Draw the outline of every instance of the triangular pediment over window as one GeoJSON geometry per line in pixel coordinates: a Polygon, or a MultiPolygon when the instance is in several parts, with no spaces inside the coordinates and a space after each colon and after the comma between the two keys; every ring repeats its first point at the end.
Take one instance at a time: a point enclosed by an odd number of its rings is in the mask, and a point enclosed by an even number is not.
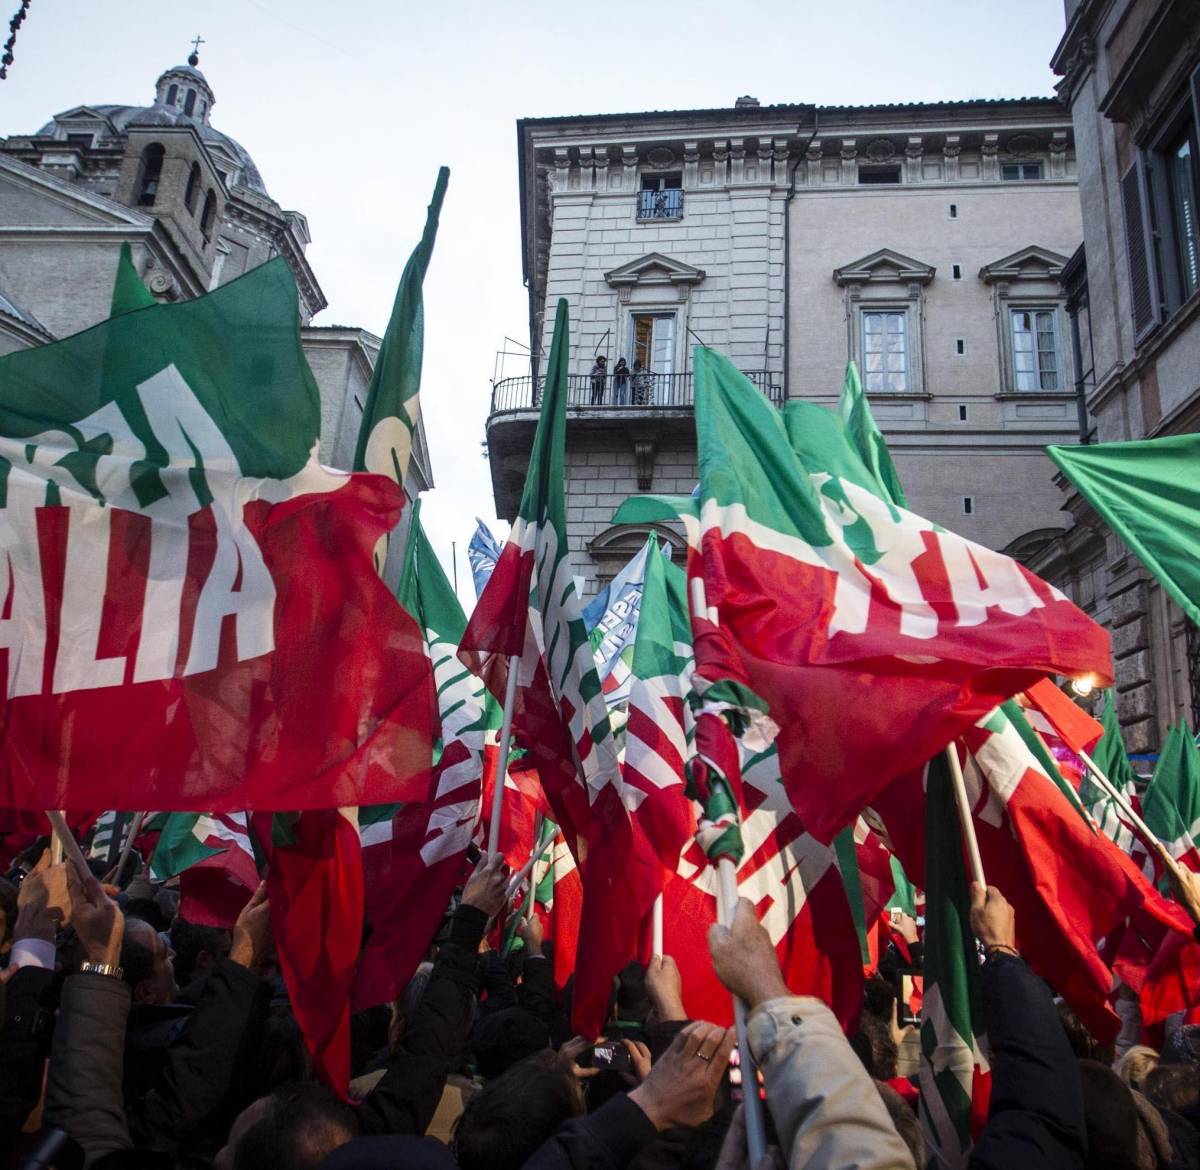
{"type": "Polygon", "coordinates": [[[1069,258],[1051,250],[1037,245],[1029,246],[984,266],[980,269],[979,278],[988,283],[1026,279],[1043,280],[1057,280],[1069,258]]]}
{"type": "Polygon", "coordinates": [[[115,136],[117,132],[114,126],[105,113],[86,106],[78,106],[54,116],[54,121],[63,127],[68,123],[75,124],[84,123],[102,128],[110,134],[115,136]]]}
{"type": "Polygon", "coordinates": [[[887,248],[883,248],[847,265],[835,269],[833,275],[838,286],[872,283],[928,283],[934,278],[935,268],[921,261],[887,248]]]}
{"type": "Polygon", "coordinates": [[[612,287],[647,285],[694,285],[705,279],[706,271],[659,253],[651,253],[605,273],[605,280],[612,287]]]}

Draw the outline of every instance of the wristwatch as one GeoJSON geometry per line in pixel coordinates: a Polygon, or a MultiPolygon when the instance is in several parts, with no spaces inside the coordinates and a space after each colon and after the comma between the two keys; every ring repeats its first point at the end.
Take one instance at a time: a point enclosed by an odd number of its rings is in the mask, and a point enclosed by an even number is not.
{"type": "Polygon", "coordinates": [[[123,978],[123,969],[118,965],[88,961],[80,963],[79,973],[92,973],[112,977],[119,980],[123,978]]]}

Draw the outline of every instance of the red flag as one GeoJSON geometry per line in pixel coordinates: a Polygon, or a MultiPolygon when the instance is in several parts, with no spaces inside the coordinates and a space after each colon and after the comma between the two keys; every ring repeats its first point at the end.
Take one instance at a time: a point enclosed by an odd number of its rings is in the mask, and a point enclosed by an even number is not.
{"type": "Polygon", "coordinates": [[[1061,739],[1077,754],[1084,752],[1090,753],[1104,733],[1102,724],[1081,708],[1048,678],[1044,678],[1025,690],[1025,695],[1030,701],[1049,721],[1061,739]]]}

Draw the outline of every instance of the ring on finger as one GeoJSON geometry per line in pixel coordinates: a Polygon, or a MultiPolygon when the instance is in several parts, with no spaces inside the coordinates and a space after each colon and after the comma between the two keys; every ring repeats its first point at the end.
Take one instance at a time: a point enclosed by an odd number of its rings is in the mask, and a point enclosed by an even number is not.
{"type": "Polygon", "coordinates": [[[698,1050],[695,1054],[696,1057],[701,1060],[706,1062],[710,1062],[713,1058],[712,1054],[707,1055],[699,1051],[698,1050]]]}

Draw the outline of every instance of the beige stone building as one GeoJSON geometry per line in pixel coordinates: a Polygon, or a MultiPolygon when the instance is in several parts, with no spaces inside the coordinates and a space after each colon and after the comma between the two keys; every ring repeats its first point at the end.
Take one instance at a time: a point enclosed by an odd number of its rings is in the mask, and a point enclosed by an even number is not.
{"type": "MultiPolygon", "coordinates": [[[[1079,392],[1087,401],[1089,437],[1102,442],[1194,432],[1200,427],[1200,237],[1196,221],[1200,180],[1200,9],[1184,0],[1066,0],[1066,31],[1051,64],[1062,79],[1058,92],[1071,111],[1078,158],[1084,241],[1065,271],[1079,392]]],[[[1059,584],[1112,630],[1118,707],[1130,751],[1156,751],[1169,725],[1183,716],[1200,725],[1200,635],[1130,553],[1069,485],[1059,478],[1062,503],[1071,517],[1071,528],[1034,558],[1033,567],[1059,584]]]]}
{"type": "Polygon", "coordinates": [[[773,402],[795,397],[835,403],[848,357],[856,359],[916,510],[985,544],[1028,556],[1067,524],[1043,444],[1076,441],[1080,427],[1060,272],[1082,238],[1071,121],[1054,98],[863,107],[761,106],[751,97],[725,109],[531,119],[518,123],[524,269],[530,299],[531,374],[494,383],[487,439],[498,514],[511,517],[517,507],[536,419],[536,386],[558,297],[567,297],[572,315],[571,386],[566,466],[569,536],[574,568],[590,593],[644,542],[644,531],[612,526],[614,507],[635,491],[690,493],[696,482],[690,351],[698,341],[725,351],[773,402]],[[613,375],[622,357],[632,372],[627,384],[613,375]],[[603,380],[593,373],[599,356],[607,359],[603,380]]]}
{"type": "MultiPolygon", "coordinates": [[[[348,467],[353,456],[364,399],[380,340],[366,330],[347,326],[313,326],[312,319],[327,303],[304,253],[311,237],[302,213],[284,209],[271,195],[246,148],[211,125],[215,95],[193,54],[188,64],[167,69],[156,81],[151,105],[88,105],[60,112],[33,134],[0,140],[0,353],[55,340],[98,323],[107,316],[120,246],[129,242],[135,265],[155,297],[163,302],[200,295],[279,255],[285,257],[299,290],[303,344],[321,395],[321,459],[334,466],[348,467]]],[[[405,490],[410,499],[433,484],[423,430],[419,430],[405,490]]]]}

